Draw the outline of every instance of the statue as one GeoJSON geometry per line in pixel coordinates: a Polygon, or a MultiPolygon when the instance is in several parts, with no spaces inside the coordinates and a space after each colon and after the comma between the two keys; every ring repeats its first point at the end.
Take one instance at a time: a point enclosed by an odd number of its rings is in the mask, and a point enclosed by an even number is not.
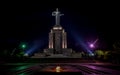
{"type": "Polygon", "coordinates": [[[58,8],[56,8],[56,11],[52,12],[52,16],[56,16],[55,17],[56,22],[55,20],[56,24],[56,25],[60,25],[60,16],[64,15],[65,14],[60,14],[60,11],[59,13],[58,8]]]}

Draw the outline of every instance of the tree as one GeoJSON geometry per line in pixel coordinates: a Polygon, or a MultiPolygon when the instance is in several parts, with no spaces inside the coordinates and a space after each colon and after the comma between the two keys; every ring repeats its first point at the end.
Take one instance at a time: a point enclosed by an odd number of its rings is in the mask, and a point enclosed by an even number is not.
{"type": "Polygon", "coordinates": [[[111,54],[113,58],[113,62],[116,63],[120,63],[120,57],[119,59],[120,53],[120,40],[118,40],[113,43],[113,47],[114,51],[112,51],[112,54],[111,54]]]}
{"type": "Polygon", "coordinates": [[[114,41],[113,48],[116,50],[120,50],[120,40],[119,40],[115,42],[114,41]]]}
{"type": "Polygon", "coordinates": [[[95,53],[96,57],[99,58],[103,58],[104,54],[105,53],[101,50],[96,50],[95,53]]]}

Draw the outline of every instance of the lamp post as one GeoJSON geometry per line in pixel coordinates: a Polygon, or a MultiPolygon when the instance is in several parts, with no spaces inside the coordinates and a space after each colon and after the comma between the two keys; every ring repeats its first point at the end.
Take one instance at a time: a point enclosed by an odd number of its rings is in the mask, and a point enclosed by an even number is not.
{"type": "Polygon", "coordinates": [[[94,56],[94,50],[96,47],[96,42],[98,41],[98,37],[94,42],[90,43],[89,44],[90,49],[91,49],[93,50],[90,52],[93,52],[88,55],[93,56],[94,56]]]}
{"type": "Polygon", "coordinates": [[[22,50],[21,52],[20,50],[20,55],[24,56],[24,52],[27,46],[28,45],[24,42],[22,42],[19,47],[21,51],[22,50]]]}

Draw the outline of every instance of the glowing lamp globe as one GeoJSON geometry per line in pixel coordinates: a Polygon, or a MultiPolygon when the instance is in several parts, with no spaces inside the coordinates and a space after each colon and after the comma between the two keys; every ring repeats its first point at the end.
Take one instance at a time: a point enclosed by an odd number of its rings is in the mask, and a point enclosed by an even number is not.
{"type": "Polygon", "coordinates": [[[94,48],[94,44],[90,44],[90,48],[94,48]]]}

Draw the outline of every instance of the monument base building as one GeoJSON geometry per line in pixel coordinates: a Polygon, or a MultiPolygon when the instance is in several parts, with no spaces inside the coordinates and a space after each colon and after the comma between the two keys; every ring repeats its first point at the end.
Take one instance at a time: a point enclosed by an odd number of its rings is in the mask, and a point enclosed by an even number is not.
{"type": "Polygon", "coordinates": [[[37,53],[33,56],[32,57],[32,58],[45,57],[54,57],[52,58],[57,57],[70,57],[72,54],[72,49],[67,48],[67,34],[60,24],[59,25],[60,20],[60,16],[64,15],[59,13],[61,12],[57,11],[59,10],[57,8],[56,11],[55,11],[51,14],[56,17],[56,23],[53,27],[49,33],[49,42],[48,49],[44,49],[43,54],[37,53]]]}

